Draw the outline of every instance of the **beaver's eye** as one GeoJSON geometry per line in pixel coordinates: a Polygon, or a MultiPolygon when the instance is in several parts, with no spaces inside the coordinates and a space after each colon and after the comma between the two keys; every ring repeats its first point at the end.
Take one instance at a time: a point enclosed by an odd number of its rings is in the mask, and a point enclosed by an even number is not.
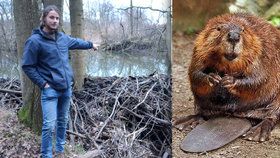
{"type": "Polygon", "coordinates": [[[217,27],[216,30],[219,31],[221,30],[221,27],[217,27]]]}

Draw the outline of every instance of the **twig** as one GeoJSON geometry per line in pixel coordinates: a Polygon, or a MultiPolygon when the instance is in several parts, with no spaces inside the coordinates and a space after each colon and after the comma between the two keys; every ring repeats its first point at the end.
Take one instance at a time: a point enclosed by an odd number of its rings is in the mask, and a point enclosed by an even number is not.
{"type": "Polygon", "coordinates": [[[113,109],[110,115],[105,121],[103,125],[99,131],[96,137],[94,138],[97,139],[98,139],[103,130],[108,123],[112,118],[113,116],[117,105],[119,104],[118,99],[119,98],[121,93],[123,92],[121,91],[115,99],[115,103],[114,104],[113,109]]]}
{"type": "Polygon", "coordinates": [[[82,138],[86,139],[87,137],[79,133],[78,133],[68,130],[65,131],[69,134],[75,135],[82,138]]]}
{"type": "Polygon", "coordinates": [[[134,107],[133,110],[137,109],[140,104],[141,106],[142,102],[143,104],[149,94],[157,83],[154,83],[154,84],[148,91],[145,96],[143,100],[134,107]]]}
{"type": "Polygon", "coordinates": [[[169,121],[164,120],[151,115],[152,114],[145,113],[145,115],[150,117],[159,122],[166,125],[171,125],[171,122],[169,121]]]}
{"type": "Polygon", "coordinates": [[[132,8],[137,8],[144,9],[148,9],[154,11],[165,13],[170,12],[168,11],[157,9],[150,7],[143,7],[135,6],[131,6],[133,7],[128,7],[123,9],[119,8],[118,10],[128,10],[132,8]]]}
{"type": "Polygon", "coordinates": [[[19,94],[21,95],[23,93],[21,91],[17,91],[5,89],[0,89],[0,92],[8,93],[19,94]]]}

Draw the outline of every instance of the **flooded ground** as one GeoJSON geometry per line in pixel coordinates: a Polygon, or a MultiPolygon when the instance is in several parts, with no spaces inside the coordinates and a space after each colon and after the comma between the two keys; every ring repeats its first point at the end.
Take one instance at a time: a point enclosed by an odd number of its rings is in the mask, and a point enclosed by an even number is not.
{"type": "MultiPolygon", "coordinates": [[[[153,55],[136,54],[132,54],[121,52],[103,52],[83,51],[86,55],[86,60],[84,64],[86,65],[86,71],[87,75],[94,77],[101,77],[116,76],[120,77],[129,76],[146,76],[156,72],[159,74],[168,74],[168,68],[166,56],[164,54],[155,52],[153,55]]],[[[6,64],[2,64],[0,67],[0,76],[6,78],[19,78],[19,72],[20,66],[11,62],[6,64]]]]}

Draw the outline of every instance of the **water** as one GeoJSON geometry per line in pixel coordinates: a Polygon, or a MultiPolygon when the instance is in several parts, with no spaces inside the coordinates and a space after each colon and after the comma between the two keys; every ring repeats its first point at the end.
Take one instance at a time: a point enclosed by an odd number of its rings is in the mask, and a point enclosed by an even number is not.
{"type": "Polygon", "coordinates": [[[157,73],[162,74],[167,74],[168,68],[167,64],[166,66],[167,61],[166,57],[162,55],[153,56],[149,55],[133,54],[134,55],[122,53],[106,52],[97,52],[95,55],[89,58],[88,59],[87,73],[91,76],[97,76],[101,77],[112,76],[146,76],[156,71],[157,73]]]}
{"type": "MultiPolygon", "coordinates": [[[[150,56],[152,55],[132,54],[134,55],[124,53],[116,52],[97,52],[85,51],[87,61],[84,63],[86,66],[86,71],[87,75],[94,77],[99,77],[118,76],[122,77],[123,76],[146,76],[155,72],[162,74],[168,74],[167,58],[163,55],[156,55],[150,56]]],[[[14,63],[10,63],[8,64],[1,64],[0,69],[0,77],[19,78],[19,67],[14,63]]]]}

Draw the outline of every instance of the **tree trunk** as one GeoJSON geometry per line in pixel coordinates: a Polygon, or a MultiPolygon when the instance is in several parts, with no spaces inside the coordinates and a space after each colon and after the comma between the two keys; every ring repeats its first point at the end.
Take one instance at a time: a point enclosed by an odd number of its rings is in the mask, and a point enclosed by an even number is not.
{"type": "MultiPolygon", "coordinates": [[[[83,16],[83,4],[82,0],[70,0],[69,3],[70,7],[70,11],[71,31],[71,35],[74,37],[83,38],[83,31],[82,29],[84,17],[83,16]]],[[[73,67],[74,75],[75,87],[73,87],[77,90],[81,90],[84,82],[85,72],[85,54],[81,51],[83,50],[74,50],[76,51],[71,51],[71,59],[73,67]]]]}
{"type": "Polygon", "coordinates": [[[167,6],[166,10],[168,10],[167,16],[166,29],[166,43],[168,52],[167,55],[167,60],[166,64],[168,68],[168,72],[167,73],[171,75],[171,40],[172,36],[171,21],[171,0],[167,0],[167,6]]]}
{"type": "Polygon", "coordinates": [[[130,36],[133,37],[133,32],[134,34],[133,29],[133,0],[130,0],[130,8],[131,6],[130,11],[130,36]]]}
{"type": "MultiPolygon", "coordinates": [[[[27,38],[31,35],[32,29],[39,26],[39,16],[40,18],[39,12],[38,5],[37,1],[33,0],[13,0],[13,10],[15,22],[16,38],[18,58],[18,63],[21,63],[21,60],[25,42],[27,38]]],[[[36,132],[40,132],[42,124],[42,116],[40,100],[40,91],[38,87],[34,85],[25,74],[21,71],[20,75],[22,91],[23,102],[24,106],[19,113],[19,119],[32,128],[36,132]]]]}

